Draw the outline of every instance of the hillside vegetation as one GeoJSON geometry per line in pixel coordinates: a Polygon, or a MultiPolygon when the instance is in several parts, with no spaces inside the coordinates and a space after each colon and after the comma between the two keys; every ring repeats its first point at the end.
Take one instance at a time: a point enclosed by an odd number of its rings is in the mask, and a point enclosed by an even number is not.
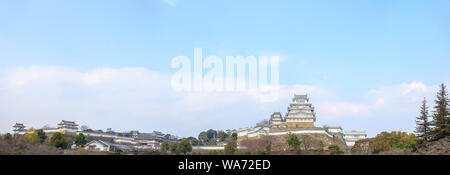
{"type": "Polygon", "coordinates": [[[247,147],[247,151],[254,154],[258,153],[262,153],[262,151],[270,152],[270,154],[287,154],[294,155],[301,154],[299,155],[322,154],[326,155],[331,153],[329,147],[331,145],[337,146],[339,150],[345,151],[345,147],[328,136],[324,134],[292,134],[290,135],[270,136],[266,136],[256,139],[252,139],[242,140],[240,144],[243,146],[247,147]],[[271,150],[267,151],[267,145],[270,145],[271,150]]]}
{"type": "Polygon", "coordinates": [[[62,137],[52,137],[48,138],[45,136],[40,134],[36,131],[32,130],[33,131],[23,136],[19,135],[15,135],[7,134],[0,137],[0,155],[95,155],[99,154],[104,155],[107,153],[99,152],[92,152],[86,151],[82,149],[75,150],[67,149],[67,143],[63,141],[65,140],[65,136],[61,134],[62,137]]]}

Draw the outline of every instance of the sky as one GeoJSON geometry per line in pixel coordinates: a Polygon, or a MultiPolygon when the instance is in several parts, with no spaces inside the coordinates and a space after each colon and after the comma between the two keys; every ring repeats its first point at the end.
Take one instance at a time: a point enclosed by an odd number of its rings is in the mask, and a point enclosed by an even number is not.
{"type": "Polygon", "coordinates": [[[301,0],[259,1],[161,0],[142,0],[124,1],[116,0],[78,1],[56,0],[28,0],[14,1],[0,0],[0,132],[10,132],[15,121],[30,127],[39,128],[48,124],[54,126],[61,120],[72,120],[95,129],[111,128],[118,131],[139,130],[143,132],[161,131],[181,136],[197,136],[199,132],[208,129],[237,129],[253,125],[264,119],[268,119],[273,112],[285,113],[293,95],[307,93],[316,109],[317,125],[340,125],[345,130],[365,130],[371,137],[382,131],[400,131],[413,132],[421,101],[425,96],[432,107],[439,84],[450,85],[450,0],[423,1],[419,0],[301,0]],[[171,75],[178,70],[170,68],[174,56],[183,55],[193,58],[194,48],[202,48],[203,55],[232,56],[280,55],[280,99],[270,102],[262,102],[249,92],[174,92],[170,86],[171,75]]]}

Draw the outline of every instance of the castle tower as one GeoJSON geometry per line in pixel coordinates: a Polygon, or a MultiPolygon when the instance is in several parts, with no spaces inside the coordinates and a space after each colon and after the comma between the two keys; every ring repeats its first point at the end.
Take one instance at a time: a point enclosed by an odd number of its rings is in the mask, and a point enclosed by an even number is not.
{"type": "Polygon", "coordinates": [[[285,125],[284,121],[280,112],[276,112],[272,114],[270,119],[269,122],[271,128],[281,128],[285,127],[285,125]]]}
{"type": "Polygon", "coordinates": [[[58,129],[64,133],[68,132],[75,133],[78,131],[78,126],[75,122],[71,121],[67,121],[63,120],[59,123],[58,124],[58,129]]]}
{"type": "Polygon", "coordinates": [[[18,134],[23,133],[27,131],[25,126],[21,123],[16,123],[13,127],[14,128],[13,130],[15,134],[18,134]]]}
{"type": "Polygon", "coordinates": [[[314,128],[314,123],[316,120],[314,109],[311,103],[309,103],[309,99],[307,95],[294,95],[293,101],[288,108],[288,111],[286,115],[286,125],[290,128],[314,128]]]}
{"type": "Polygon", "coordinates": [[[271,116],[270,120],[269,121],[270,125],[281,125],[281,124],[283,121],[282,117],[280,112],[274,112],[271,116]]]}

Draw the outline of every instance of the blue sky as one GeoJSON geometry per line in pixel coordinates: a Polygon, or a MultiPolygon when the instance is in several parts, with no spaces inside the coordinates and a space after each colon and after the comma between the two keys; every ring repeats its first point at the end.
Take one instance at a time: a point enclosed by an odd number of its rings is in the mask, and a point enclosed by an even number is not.
{"type": "MultiPolygon", "coordinates": [[[[318,119],[324,124],[339,124],[345,128],[365,130],[372,136],[383,129],[412,131],[414,116],[418,111],[413,111],[420,101],[416,98],[406,105],[404,99],[412,96],[433,98],[435,86],[441,83],[449,84],[450,72],[450,2],[446,0],[422,1],[355,0],[275,1],[188,1],[184,0],[88,1],[27,0],[19,1],[0,0],[0,71],[2,78],[0,89],[8,89],[1,94],[0,102],[1,132],[9,131],[11,123],[17,120],[39,128],[45,121],[54,123],[65,115],[61,108],[65,104],[73,105],[73,111],[84,111],[85,118],[75,115],[65,119],[76,120],[96,128],[111,126],[123,130],[137,128],[145,131],[160,130],[181,135],[196,135],[201,129],[216,128],[220,129],[244,127],[269,116],[271,111],[276,110],[284,113],[290,98],[281,99],[275,104],[264,104],[247,99],[240,99],[235,103],[219,103],[209,109],[181,110],[166,119],[155,119],[153,115],[161,115],[172,107],[194,98],[200,103],[213,99],[203,99],[202,95],[173,96],[170,91],[161,91],[162,96],[157,98],[151,95],[142,99],[134,98],[131,92],[147,92],[145,88],[137,90],[135,86],[123,87],[123,81],[132,84],[140,81],[129,80],[137,77],[136,72],[153,77],[155,72],[163,77],[177,71],[170,68],[171,59],[179,54],[193,57],[193,48],[203,48],[204,55],[256,55],[273,54],[282,56],[280,82],[291,94],[296,85],[302,85],[298,93],[310,93],[311,99],[322,112],[318,111],[318,119]],[[112,76],[105,72],[123,75],[123,79],[115,80],[110,94],[98,95],[107,91],[106,86],[94,87],[71,88],[68,77],[99,74],[112,76]],[[388,99],[398,92],[404,92],[403,88],[416,88],[417,92],[392,99],[398,107],[374,107],[380,99],[388,99]],[[179,121],[180,129],[170,127],[169,122],[184,114],[189,113],[189,117],[179,121]],[[30,106],[34,100],[47,104],[45,108],[30,106]],[[19,91],[10,82],[19,82],[27,84],[19,91]],[[108,105],[122,109],[111,115],[108,105]],[[105,96],[122,94],[121,98],[107,100],[105,96]],[[85,107],[92,103],[109,104],[90,108],[85,107]],[[45,93],[47,89],[60,89],[59,93],[45,93]],[[217,113],[225,113],[207,119],[201,119],[203,115],[213,116],[217,113]],[[144,110],[146,105],[154,105],[155,110],[144,110]],[[43,88],[32,93],[30,89],[37,86],[43,88]],[[229,122],[225,116],[232,116],[237,119],[229,122]],[[125,100],[130,106],[124,107],[120,104],[125,100]],[[382,128],[373,126],[373,122],[379,122],[382,128]],[[44,118],[39,123],[34,115],[44,118]],[[74,104],[72,95],[80,99],[74,104]],[[242,109],[243,104],[254,109],[242,109]],[[385,123],[387,119],[398,122],[385,123]],[[150,112],[160,110],[161,114],[150,112]],[[27,82],[30,78],[37,82],[27,82]]],[[[156,84],[164,84],[164,79],[150,79],[156,84]]]]}

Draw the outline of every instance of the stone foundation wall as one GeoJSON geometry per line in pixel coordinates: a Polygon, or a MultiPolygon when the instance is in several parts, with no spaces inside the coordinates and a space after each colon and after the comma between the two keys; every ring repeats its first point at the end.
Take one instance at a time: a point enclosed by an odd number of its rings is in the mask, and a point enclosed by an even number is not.
{"type": "MultiPolygon", "coordinates": [[[[248,151],[254,153],[258,151],[264,150],[265,146],[270,143],[272,148],[271,149],[272,154],[295,154],[295,151],[293,151],[286,142],[287,134],[283,135],[269,136],[263,136],[258,138],[246,139],[239,141],[240,145],[249,148],[245,151],[248,151]]],[[[311,134],[295,134],[298,138],[301,143],[300,147],[303,152],[302,154],[321,154],[313,152],[321,148],[326,152],[329,145],[334,144],[338,145],[341,149],[341,150],[345,151],[344,146],[338,142],[337,142],[331,137],[326,134],[315,133],[311,134]],[[322,148],[320,142],[322,142],[323,146],[322,148]]]]}
{"type": "Polygon", "coordinates": [[[289,128],[314,128],[314,122],[286,122],[286,124],[288,127],[289,128]]]}

